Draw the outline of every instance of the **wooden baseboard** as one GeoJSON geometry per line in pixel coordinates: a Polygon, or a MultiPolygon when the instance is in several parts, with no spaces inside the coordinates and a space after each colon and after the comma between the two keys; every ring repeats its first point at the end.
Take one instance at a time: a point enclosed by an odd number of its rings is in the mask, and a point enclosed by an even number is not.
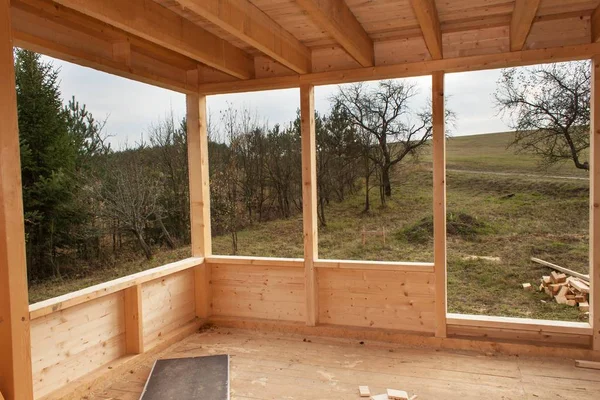
{"type": "Polygon", "coordinates": [[[128,355],[104,365],[93,372],[41,398],[40,400],[79,400],[83,398],[91,392],[102,390],[105,386],[124,374],[150,359],[157,356],[161,352],[176,344],[197,331],[206,323],[206,320],[197,319],[179,328],[155,341],[151,349],[139,355],[128,355]]]}
{"type": "Polygon", "coordinates": [[[470,351],[479,353],[505,355],[540,357],[560,357],[570,359],[582,359],[600,361],[600,352],[581,348],[563,346],[535,344],[464,338],[441,338],[428,334],[410,333],[392,330],[357,327],[327,325],[307,326],[303,323],[229,317],[213,316],[208,321],[216,326],[264,331],[271,331],[304,335],[322,336],[393,343],[415,348],[428,348],[452,351],[470,351]]]}

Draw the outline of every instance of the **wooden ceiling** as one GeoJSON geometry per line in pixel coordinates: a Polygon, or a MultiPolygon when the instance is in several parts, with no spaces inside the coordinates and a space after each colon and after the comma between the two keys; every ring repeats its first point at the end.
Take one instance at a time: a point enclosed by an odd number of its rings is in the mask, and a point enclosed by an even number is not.
{"type": "Polygon", "coordinates": [[[126,0],[11,0],[16,44],[93,67],[182,91],[188,91],[199,84],[282,77],[466,57],[595,43],[600,35],[600,11],[594,12],[600,5],[600,0],[126,0]]]}

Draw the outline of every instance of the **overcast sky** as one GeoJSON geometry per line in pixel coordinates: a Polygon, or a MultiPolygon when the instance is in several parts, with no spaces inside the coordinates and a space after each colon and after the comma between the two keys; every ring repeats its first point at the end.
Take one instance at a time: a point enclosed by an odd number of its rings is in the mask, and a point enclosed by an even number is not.
{"type": "MultiPolygon", "coordinates": [[[[133,144],[146,135],[149,126],[163,118],[172,111],[177,119],[185,115],[185,95],[108,74],[62,61],[44,57],[45,61],[50,61],[60,69],[60,88],[65,104],[73,95],[81,103],[85,104],[90,112],[98,119],[107,119],[106,130],[112,136],[110,140],[113,147],[120,148],[126,143],[133,144]]],[[[456,113],[456,126],[451,133],[455,136],[504,131],[508,130],[505,121],[497,115],[493,105],[493,95],[499,75],[499,70],[449,74],[446,77],[446,94],[448,98],[448,107],[456,113]]],[[[219,114],[230,102],[234,107],[243,106],[249,108],[272,125],[276,123],[285,124],[294,119],[299,105],[299,89],[289,89],[274,91],[214,96],[208,97],[208,110],[218,122],[219,114]]],[[[329,99],[338,90],[336,85],[316,87],[315,92],[315,106],[318,112],[325,113],[329,110],[329,99]]],[[[420,93],[414,100],[415,107],[422,108],[430,97],[431,83],[430,76],[411,79],[416,83],[420,93]]]]}

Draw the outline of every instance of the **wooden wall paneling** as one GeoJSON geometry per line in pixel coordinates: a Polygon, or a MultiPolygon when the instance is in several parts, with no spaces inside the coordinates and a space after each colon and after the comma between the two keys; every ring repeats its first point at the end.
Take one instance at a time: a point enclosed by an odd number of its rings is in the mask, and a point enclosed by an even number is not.
{"type": "Polygon", "coordinates": [[[40,398],[54,391],[110,362],[115,360],[126,354],[125,329],[125,315],[124,292],[118,292],[63,310],[33,320],[31,326],[31,345],[35,398],[40,398]]]}
{"type": "MultiPolygon", "coordinates": [[[[208,137],[207,128],[208,120],[206,104],[206,97],[196,94],[187,95],[187,137],[189,173],[192,255],[206,257],[212,254],[210,207],[209,170],[208,147],[208,137]]],[[[209,264],[204,263],[195,269],[196,316],[200,318],[207,318],[211,313],[212,296],[211,291],[211,273],[209,264]]]]}
{"type": "Polygon", "coordinates": [[[318,258],[318,233],[317,210],[316,151],[315,113],[314,104],[314,87],[310,85],[304,85],[300,87],[301,107],[302,176],[303,214],[303,226],[305,273],[306,315],[306,323],[310,326],[316,325],[318,321],[318,298],[317,275],[314,263],[318,258]]]}
{"type": "Polygon", "coordinates": [[[30,329],[28,302],[27,271],[25,249],[25,235],[24,231],[19,138],[13,55],[13,44],[11,24],[10,0],[0,0],[0,223],[0,390],[7,400],[33,400],[33,390],[31,364],[30,329]]]}
{"type": "Polygon", "coordinates": [[[142,287],[142,305],[144,340],[144,349],[149,349],[156,345],[157,341],[163,336],[187,324],[196,318],[195,275],[195,270],[188,270],[143,284],[142,287]]]}
{"type": "Polygon", "coordinates": [[[306,321],[305,312],[304,272],[303,268],[284,266],[266,266],[235,264],[214,264],[212,268],[213,296],[213,315],[220,316],[255,318],[286,321],[306,321]]]}
{"type": "Polygon", "coordinates": [[[324,324],[392,329],[405,331],[426,332],[433,334],[435,330],[435,277],[433,273],[417,272],[373,271],[323,269],[319,271],[319,321],[324,324]]]}
{"type": "Polygon", "coordinates": [[[593,329],[593,349],[600,352],[600,56],[595,56],[592,60],[592,73],[591,86],[592,90],[590,116],[591,123],[590,136],[590,241],[589,246],[591,295],[590,312],[589,318],[593,329]]]}
{"type": "Polygon", "coordinates": [[[432,59],[422,36],[408,38],[375,42],[375,57],[377,65],[388,65],[401,64],[428,60],[432,59]]]}
{"type": "Polygon", "coordinates": [[[141,285],[137,285],[124,290],[124,312],[125,326],[126,350],[128,354],[139,354],[144,352],[143,314],[142,303],[142,289],[141,285]]]}
{"type": "Polygon", "coordinates": [[[435,295],[436,302],[435,315],[436,327],[435,332],[437,337],[446,337],[447,290],[447,245],[446,222],[446,157],[445,146],[446,142],[445,125],[445,106],[444,83],[445,77],[443,72],[433,72],[432,77],[432,107],[433,129],[433,200],[434,240],[435,295]]]}
{"type": "Polygon", "coordinates": [[[443,34],[444,54],[446,58],[452,58],[484,55],[502,53],[508,52],[510,48],[509,33],[509,28],[504,26],[479,29],[475,29],[463,31],[449,32],[443,34]]]}

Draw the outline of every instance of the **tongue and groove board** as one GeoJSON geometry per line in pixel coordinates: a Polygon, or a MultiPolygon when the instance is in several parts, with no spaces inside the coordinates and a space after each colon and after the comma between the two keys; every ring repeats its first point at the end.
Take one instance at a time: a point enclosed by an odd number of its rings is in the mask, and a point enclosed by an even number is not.
{"type": "Polygon", "coordinates": [[[216,355],[212,356],[157,360],[154,365],[140,399],[141,400],[229,400],[229,355],[216,355]]]}

